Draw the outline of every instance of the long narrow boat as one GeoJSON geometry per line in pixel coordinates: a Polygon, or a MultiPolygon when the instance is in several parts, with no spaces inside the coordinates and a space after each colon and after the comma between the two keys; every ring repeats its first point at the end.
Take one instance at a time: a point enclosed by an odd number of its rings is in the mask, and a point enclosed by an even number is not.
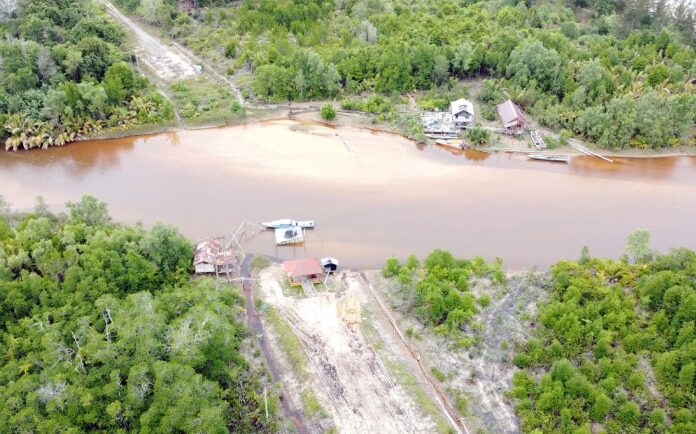
{"type": "Polygon", "coordinates": [[[528,154],[528,158],[535,160],[544,161],[564,163],[570,163],[570,157],[562,155],[554,155],[534,154],[528,154]]]}
{"type": "Polygon", "coordinates": [[[298,227],[308,229],[314,228],[315,224],[314,220],[304,220],[298,221],[291,219],[280,219],[266,222],[262,222],[261,225],[268,229],[289,228],[298,227]]]}
{"type": "Polygon", "coordinates": [[[454,148],[454,149],[463,150],[467,148],[467,145],[461,140],[453,140],[437,139],[439,140],[435,140],[435,144],[438,145],[445,147],[454,148]]]}

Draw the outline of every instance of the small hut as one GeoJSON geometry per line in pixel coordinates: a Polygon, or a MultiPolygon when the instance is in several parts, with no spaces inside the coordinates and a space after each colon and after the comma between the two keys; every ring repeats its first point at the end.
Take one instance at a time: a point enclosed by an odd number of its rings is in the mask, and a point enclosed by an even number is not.
{"type": "Polygon", "coordinates": [[[232,251],[221,250],[219,239],[213,238],[199,242],[196,248],[193,263],[195,274],[231,273],[235,271],[237,263],[236,254],[232,251]]]}
{"type": "Polygon", "coordinates": [[[283,270],[291,285],[302,285],[303,281],[308,281],[312,283],[320,283],[325,272],[319,259],[315,258],[306,258],[308,259],[294,260],[289,260],[282,263],[283,270]]]}
{"type": "Polygon", "coordinates": [[[514,132],[523,127],[526,122],[524,116],[518,106],[508,99],[508,100],[502,103],[497,106],[497,111],[504,128],[510,132],[514,132]]]}
{"type": "Polygon", "coordinates": [[[220,250],[219,240],[215,239],[209,239],[198,243],[195,253],[193,263],[194,269],[196,274],[206,274],[215,273],[216,268],[216,258],[220,250]]]}

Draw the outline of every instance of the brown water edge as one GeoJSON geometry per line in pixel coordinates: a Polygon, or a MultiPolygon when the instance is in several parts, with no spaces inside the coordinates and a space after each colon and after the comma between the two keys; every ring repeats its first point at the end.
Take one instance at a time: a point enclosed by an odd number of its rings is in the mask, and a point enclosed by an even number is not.
{"type": "Polygon", "coordinates": [[[48,203],[61,204],[89,193],[107,202],[115,219],[131,223],[162,221],[176,225],[193,240],[233,231],[244,218],[253,222],[284,217],[317,219],[317,229],[308,232],[305,246],[275,248],[270,231],[262,233],[245,243],[249,251],[284,257],[335,256],[350,268],[378,268],[389,255],[425,254],[435,248],[446,248],[461,256],[503,257],[507,268],[517,269],[550,264],[564,258],[576,258],[585,243],[595,255],[616,257],[622,254],[626,236],[638,227],[651,229],[654,247],[664,250],[676,245],[696,248],[696,231],[692,228],[696,212],[696,157],[618,158],[613,165],[590,157],[574,157],[569,165],[529,161],[520,155],[467,152],[455,154],[434,146],[418,145],[397,135],[350,127],[333,128],[304,121],[275,120],[231,127],[87,142],[36,152],[0,153],[0,193],[18,208],[31,207],[37,195],[43,195],[48,203]]]}

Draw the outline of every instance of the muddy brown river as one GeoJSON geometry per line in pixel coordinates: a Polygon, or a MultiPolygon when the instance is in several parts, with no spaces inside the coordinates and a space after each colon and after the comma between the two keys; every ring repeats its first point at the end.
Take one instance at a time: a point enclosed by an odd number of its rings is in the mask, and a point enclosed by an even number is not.
{"type": "Polygon", "coordinates": [[[162,221],[176,225],[193,240],[233,232],[243,220],[255,222],[280,218],[316,219],[316,229],[308,231],[304,247],[275,247],[271,231],[259,233],[249,225],[243,245],[248,251],[282,257],[335,256],[347,267],[379,267],[388,256],[424,255],[434,248],[444,248],[462,256],[502,257],[508,269],[544,266],[564,258],[576,259],[583,245],[588,245],[593,255],[616,257],[622,254],[626,236],[637,228],[650,229],[654,248],[665,250],[673,246],[696,247],[696,157],[618,159],[613,165],[591,157],[574,157],[570,164],[530,162],[524,156],[470,152],[455,154],[439,147],[421,146],[396,135],[349,127],[331,128],[315,123],[276,120],[242,126],[88,142],[42,151],[0,153],[0,193],[18,209],[31,207],[38,194],[55,207],[89,193],[107,202],[114,219],[130,223],[162,221]]]}

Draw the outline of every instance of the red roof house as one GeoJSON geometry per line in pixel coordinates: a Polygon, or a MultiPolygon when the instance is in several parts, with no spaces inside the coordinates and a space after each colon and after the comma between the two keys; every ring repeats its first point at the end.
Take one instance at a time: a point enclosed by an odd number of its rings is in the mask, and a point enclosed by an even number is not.
{"type": "Polygon", "coordinates": [[[324,272],[324,270],[319,259],[315,258],[306,258],[308,259],[290,260],[283,262],[282,267],[291,285],[301,285],[303,280],[308,280],[311,282],[320,282],[324,272]]]}

